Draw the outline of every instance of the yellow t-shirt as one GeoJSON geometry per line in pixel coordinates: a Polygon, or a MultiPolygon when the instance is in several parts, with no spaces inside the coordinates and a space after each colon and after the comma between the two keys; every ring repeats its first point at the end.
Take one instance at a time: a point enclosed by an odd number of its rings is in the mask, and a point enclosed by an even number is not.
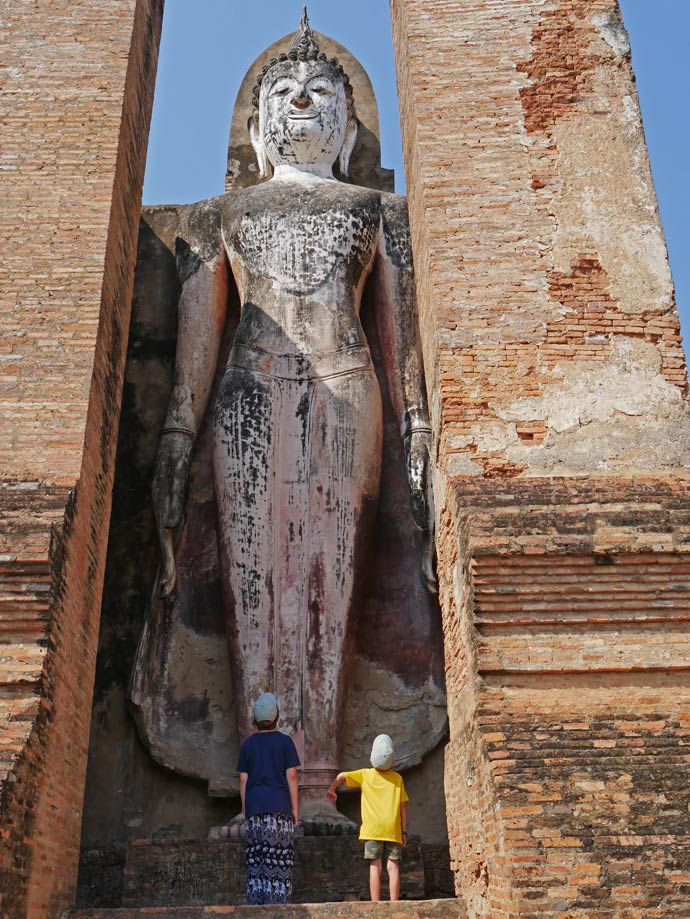
{"type": "Polygon", "coordinates": [[[409,800],[402,778],[396,771],[381,771],[371,768],[345,772],[346,785],[350,787],[362,787],[361,814],[362,820],[359,838],[363,840],[388,841],[402,843],[400,804],[409,800]]]}

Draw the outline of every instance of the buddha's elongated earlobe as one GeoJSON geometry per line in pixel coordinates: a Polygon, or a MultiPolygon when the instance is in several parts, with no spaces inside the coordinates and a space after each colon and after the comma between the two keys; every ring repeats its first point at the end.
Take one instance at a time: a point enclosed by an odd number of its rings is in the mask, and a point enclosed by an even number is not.
{"type": "Polygon", "coordinates": [[[345,140],[339,154],[339,164],[341,176],[350,177],[349,169],[351,156],[356,142],[358,130],[358,122],[355,116],[349,118],[346,129],[346,133],[345,140]]]}
{"type": "Polygon", "coordinates": [[[248,121],[248,127],[251,143],[256,156],[259,169],[259,174],[262,179],[266,177],[268,173],[268,162],[265,148],[259,127],[258,115],[253,114],[248,121]]]}

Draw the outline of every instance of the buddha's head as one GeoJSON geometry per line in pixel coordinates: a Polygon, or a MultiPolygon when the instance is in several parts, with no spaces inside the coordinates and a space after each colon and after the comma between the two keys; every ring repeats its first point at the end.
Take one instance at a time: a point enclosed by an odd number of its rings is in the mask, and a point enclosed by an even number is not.
{"type": "Polygon", "coordinates": [[[358,134],[351,83],[336,59],[328,59],[320,50],[308,22],[305,8],[299,30],[288,52],[270,62],[259,77],[254,90],[254,110],[248,124],[262,179],[268,172],[268,160],[274,167],[283,164],[320,165],[330,168],[339,160],[341,175],[348,176],[350,157],[358,134]]]}

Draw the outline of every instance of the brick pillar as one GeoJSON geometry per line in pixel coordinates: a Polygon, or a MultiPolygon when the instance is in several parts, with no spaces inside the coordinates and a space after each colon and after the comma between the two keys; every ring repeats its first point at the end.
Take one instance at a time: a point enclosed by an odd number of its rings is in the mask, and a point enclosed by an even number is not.
{"type": "Polygon", "coordinates": [[[164,0],[0,0],[1,37],[0,246],[3,252],[0,294],[0,524],[0,719],[0,913],[6,918],[56,916],[74,900],[99,614],[144,167],[164,0]]]}
{"type": "Polygon", "coordinates": [[[690,592],[687,374],[673,289],[644,140],[627,39],[616,0],[391,0],[421,325],[438,455],[436,491],[451,736],[446,759],[446,794],[457,887],[473,916],[519,917],[643,915],[650,908],[669,918],[687,912],[690,859],[687,846],[689,794],[677,776],[685,767],[690,715],[688,659],[690,592]]]}

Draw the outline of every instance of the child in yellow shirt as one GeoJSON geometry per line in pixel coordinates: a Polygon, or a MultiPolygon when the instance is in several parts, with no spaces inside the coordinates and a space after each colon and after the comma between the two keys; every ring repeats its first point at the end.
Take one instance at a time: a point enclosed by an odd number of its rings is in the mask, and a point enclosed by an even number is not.
{"type": "Polygon", "coordinates": [[[383,854],[387,854],[387,867],[391,901],[399,900],[400,886],[399,862],[401,857],[401,849],[407,845],[407,803],[409,799],[401,775],[392,770],[394,752],[392,739],[384,734],[375,737],[370,758],[373,768],[338,773],[325,796],[333,803],[337,798],[337,788],[344,782],[349,787],[362,787],[360,839],[365,842],[364,858],[370,862],[369,884],[372,901],[379,901],[383,854]]]}

